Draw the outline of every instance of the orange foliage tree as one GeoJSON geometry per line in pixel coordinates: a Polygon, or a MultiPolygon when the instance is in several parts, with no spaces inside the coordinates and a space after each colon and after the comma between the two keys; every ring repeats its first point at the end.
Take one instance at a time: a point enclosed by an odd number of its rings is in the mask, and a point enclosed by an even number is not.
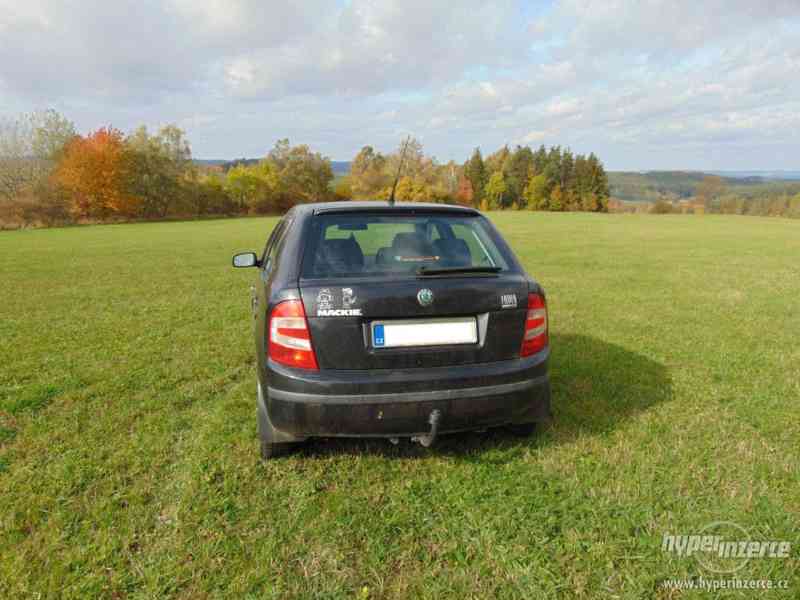
{"type": "Polygon", "coordinates": [[[102,128],[87,136],[77,136],[67,144],[55,173],[56,180],[70,195],[70,209],[75,217],[100,218],[117,215],[122,216],[134,216],[140,207],[141,200],[129,192],[132,174],[131,156],[127,150],[122,132],[112,128],[102,128]]]}
{"type": "Polygon", "coordinates": [[[462,175],[459,179],[458,188],[455,195],[455,199],[458,204],[466,206],[472,206],[474,201],[474,194],[472,184],[470,180],[466,176],[462,175]]]}

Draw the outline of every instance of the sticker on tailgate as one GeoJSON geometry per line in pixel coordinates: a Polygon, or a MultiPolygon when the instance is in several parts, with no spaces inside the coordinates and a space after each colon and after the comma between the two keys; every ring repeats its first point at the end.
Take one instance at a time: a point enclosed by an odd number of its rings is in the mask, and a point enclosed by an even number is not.
{"type": "Polygon", "coordinates": [[[373,327],[373,346],[378,347],[382,347],[385,345],[384,324],[378,324],[373,327]]]}
{"type": "Polygon", "coordinates": [[[500,296],[501,302],[501,309],[508,309],[517,307],[517,299],[516,294],[504,294],[500,296]]]}

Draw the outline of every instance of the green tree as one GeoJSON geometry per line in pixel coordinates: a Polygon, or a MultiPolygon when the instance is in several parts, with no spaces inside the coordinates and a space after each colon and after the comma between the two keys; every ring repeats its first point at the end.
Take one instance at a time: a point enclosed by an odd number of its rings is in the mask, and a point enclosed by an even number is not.
{"type": "Polygon", "coordinates": [[[496,172],[501,170],[511,152],[507,145],[487,157],[484,161],[487,173],[489,177],[496,172]]]}
{"type": "Polygon", "coordinates": [[[484,196],[487,201],[488,208],[491,210],[495,210],[502,207],[503,198],[506,193],[507,189],[506,183],[502,171],[498,170],[491,175],[485,187],[484,196]]]}
{"type": "Polygon", "coordinates": [[[244,165],[238,165],[227,172],[224,186],[226,191],[235,201],[239,210],[243,212],[248,206],[257,202],[259,196],[261,183],[257,175],[253,172],[251,168],[244,165]]]}
{"type": "Polygon", "coordinates": [[[281,207],[287,208],[296,203],[324,200],[330,195],[330,184],[333,179],[333,173],[330,160],[318,153],[312,152],[307,145],[290,146],[288,140],[284,139],[278,141],[265,160],[271,164],[278,176],[280,183],[280,193],[283,197],[281,207]]]}
{"type": "Polygon", "coordinates": [[[351,184],[351,176],[342,176],[335,182],[334,191],[335,200],[349,200],[353,198],[353,194],[351,184]]]}
{"type": "Polygon", "coordinates": [[[528,209],[535,210],[548,210],[548,204],[547,180],[544,174],[540,174],[530,177],[524,191],[524,195],[528,209]]]}
{"type": "Polygon", "coordinates": [[[464,172],[465,176],[469,181],[471,185],[473,196],[473,202],[478,205],[483,198],[484,188],[487,181],[487,172],[480,149],[476,146],[471,157],[464,166],[464,172]]]}
{"type": "Polygon", "coordinates": [[[38,159],[49,161],[54,164],[62,155],[66,144],[78,134],[73,123],[53,109],[49,109],[42,112],[35,113],[31,116],[32,126],[32,155],[38,159]]]}
{"type": "Polygon", "coordinates": [[[162,218],[170,213],[179,214],[190,210],[191,202],[183,203],[187,195],[186,190],[193,173],[194,166],[191,160],[191,150],[184,131],[174,125],[167,125],[159,130],[157,134],[151,135],[144,126],[138,128],[126,138],[125,143],[130,160],[131,170],[130,192],[140,200],[141,216],[162,218]]]}
{"type": "Polygon", "coordinates": [[[596,195],[593,191],[586,191],[581,198],[581,208],[583,211],[594,212],[598,211],[600,208],[600,204],[596,195]]]}
{"type": "Polygon", "coordinates": [[[228,194],[235,200],[240,211],[248,210],[252,212],[261,213],[271,212],[279,209],[278,202],[279,189],[282,184],[275,167],[269,160],[264,160],[255,165],[248,166],[238,165],[228,171],[224,186],[228,194]]]}
{"type": "Polygon", "coordinates": [[[391,185],[391,180],[387,170],[386,158],[380,153],[375,151],[372,146],[364,146],[352,161],[351,165],[350,180],[353,198],[376,198],[379,191],[391,185]]]}
{"type": "Polygon", "coordinates": [[[0,119],[0,195],[11,201],[24,193],[29,193],[45,185],[63,151],[66,144],[76,136],[74,125],[54,110],[40,111],[9,119],[0,119]]]}

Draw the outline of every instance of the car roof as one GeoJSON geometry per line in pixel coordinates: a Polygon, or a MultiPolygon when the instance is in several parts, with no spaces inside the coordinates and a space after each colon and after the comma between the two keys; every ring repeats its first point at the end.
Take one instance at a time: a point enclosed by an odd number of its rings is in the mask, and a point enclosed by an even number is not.
{"type": "Polygon", "coordinates": [[[386,201],[337,201],[294,205],[294,211],[309,214],[327,214],[349,212],[445,212],[457,214],[481,214],[476,209],[466,206],[431,203],[396,203],[391,205],[386,201]]]}

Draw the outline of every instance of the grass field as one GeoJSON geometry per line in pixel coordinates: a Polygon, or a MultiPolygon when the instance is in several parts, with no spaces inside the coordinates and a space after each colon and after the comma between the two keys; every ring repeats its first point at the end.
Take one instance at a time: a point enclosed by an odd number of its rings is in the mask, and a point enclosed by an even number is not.
{"type": "Polygon", "coordinates": [[[431,449],[376,441],[317,441],[295,455],[262,465],[257,457],[254,362],[248,289],[255,271],[235,271],[228,266],[234,251],[262,248],[274,218],[88,227],[3,233],[0,241],[0,597],[124,598],[287,597],[344,598],[644,598],[717,597],[710,593],[668,591],[660,581],[710,575],[693,559],[661,551],[663,534],[696,534],[713,521],[734,521],[755,540],[790,540],[790,559],[752,559],[735,577],[790,581],[788,591],[732,593],[733,597],[800,597],[800,222],[763,218],[507,213],[492,216],[524,263],[549,293],[555,422],[532,439],[518,439],[501,431],[448,437],[431,449]]]}

